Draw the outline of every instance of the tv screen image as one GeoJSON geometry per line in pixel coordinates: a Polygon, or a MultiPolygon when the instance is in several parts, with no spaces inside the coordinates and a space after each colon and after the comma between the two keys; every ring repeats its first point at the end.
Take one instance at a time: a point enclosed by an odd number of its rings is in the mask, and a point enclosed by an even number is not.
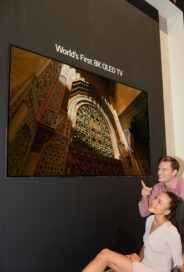
{"type": "Polygon", "coordinates": [[[123,84],[82,69],[68,65],[15,46],[11,46],[10,55],[10,72],[8,121],[7,172],[8,177],[69,176],[147,176],[151,175],[149,126],[148,109],[148,96],[147,92],[123,84]]]}

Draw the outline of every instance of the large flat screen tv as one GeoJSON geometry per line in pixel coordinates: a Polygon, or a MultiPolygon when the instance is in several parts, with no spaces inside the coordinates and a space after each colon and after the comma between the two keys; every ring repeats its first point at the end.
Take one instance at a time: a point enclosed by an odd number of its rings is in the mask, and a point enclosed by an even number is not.
{"type": "Polygon", "coordinates": [[[94,73],[54,60],[15,46],[11,46],[10,53],[10,71],[8,121],[7,162],[7,177],[70,176],[147,176],[151,175],[149,126],[148,109],[148,95],[146,91],[137,89],[98,75],[94,73]]]}

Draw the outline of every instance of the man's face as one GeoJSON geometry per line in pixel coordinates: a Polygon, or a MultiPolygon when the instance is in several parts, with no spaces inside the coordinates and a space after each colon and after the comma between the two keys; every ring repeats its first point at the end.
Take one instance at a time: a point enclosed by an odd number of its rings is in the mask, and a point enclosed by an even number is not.
{"type": "Polygon", "coordinates": [[[172,181],[175,176],[176,176],[177,172],[177,169],[173,170],[171,166],[171,162],[164,162],[164,161],[160,163],[158,167],[158,178],[159,182],[167,183],[168,182],[172,181]]]}

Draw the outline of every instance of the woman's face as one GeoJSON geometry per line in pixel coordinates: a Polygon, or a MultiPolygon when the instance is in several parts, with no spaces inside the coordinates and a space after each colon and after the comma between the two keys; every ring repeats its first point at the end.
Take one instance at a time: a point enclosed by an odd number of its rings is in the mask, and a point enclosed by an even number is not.
{"type": "Polygon", "coordinates": [[[165,216],[169,214],[170,212],[170,204],[171,200],[169,196],[166,193],[162,192],[164,193],[160,193],[158,197],[153,200],[149,208],[148,207],[149,212],[150,212],[156,215],[165,215],[165,216]]]}

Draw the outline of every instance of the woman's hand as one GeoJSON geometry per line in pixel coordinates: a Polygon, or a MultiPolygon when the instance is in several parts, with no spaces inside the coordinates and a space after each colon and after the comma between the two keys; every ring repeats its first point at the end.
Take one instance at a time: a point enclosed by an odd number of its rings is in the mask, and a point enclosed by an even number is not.
{"type": "MultiPolygon", "coordinates": [[[[141,261],[140,257],[135,253],[127,255],[125,255],[132,263],[136,261],[139,262],[141,261]]],[[[183,271],[182,270],[182,272],[183,272],[183,271]]]]}

